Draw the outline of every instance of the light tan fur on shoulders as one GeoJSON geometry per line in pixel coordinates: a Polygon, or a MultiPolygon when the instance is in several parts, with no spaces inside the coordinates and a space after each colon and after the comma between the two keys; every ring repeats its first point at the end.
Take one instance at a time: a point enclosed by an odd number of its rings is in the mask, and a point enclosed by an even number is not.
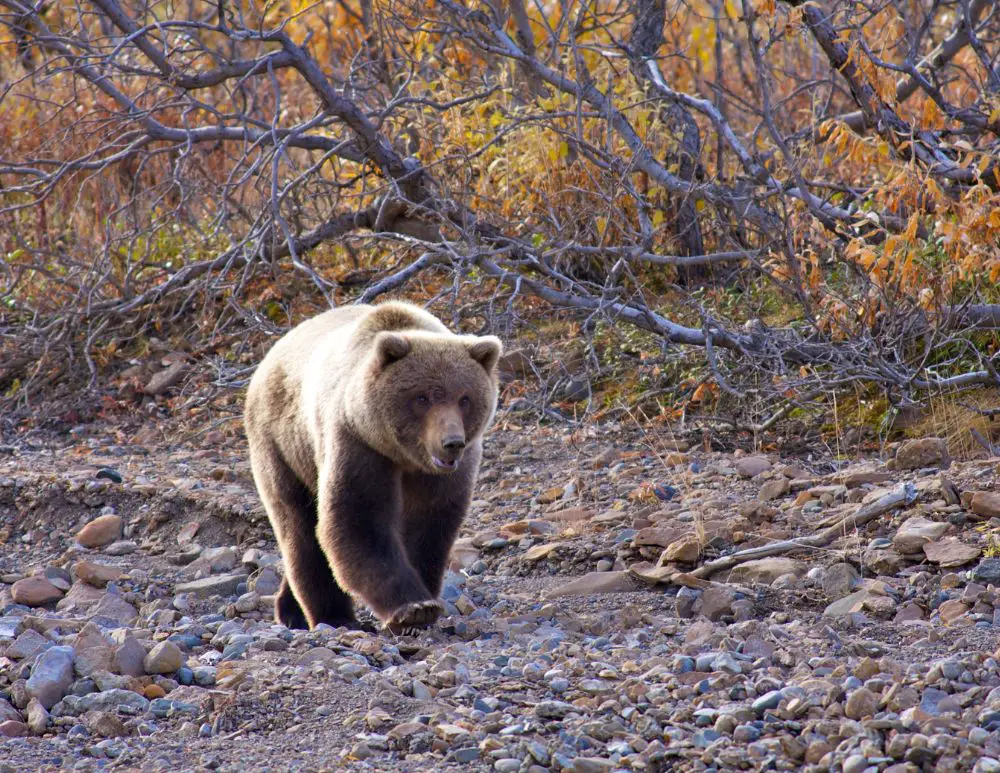
{"type": "Polygon", "coordinates": [[[451,335],[451,331],[433,315],[416,305],[400,301],[390,301],[374,306],[365,307],[367,312],[358,325],[356,335],[360,337],[376,334],[380,332],[419,331],[451,335]]]}

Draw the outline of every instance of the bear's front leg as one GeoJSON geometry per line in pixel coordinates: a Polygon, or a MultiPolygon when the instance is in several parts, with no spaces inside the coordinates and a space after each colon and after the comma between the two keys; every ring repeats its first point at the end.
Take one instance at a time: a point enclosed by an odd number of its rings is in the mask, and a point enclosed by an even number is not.
{"type": "Polygon", "coordinates": [[[430,591],[410,562],[401,540],[401,512],[400,475],[390,461],[363,445],[354,443],[330,457],[331,461],[320,473],[317,535],[338,583],[363,601],[391,631],[400,632],[412,627],[429,625],[443,613],[443,607],[430,591]]]}

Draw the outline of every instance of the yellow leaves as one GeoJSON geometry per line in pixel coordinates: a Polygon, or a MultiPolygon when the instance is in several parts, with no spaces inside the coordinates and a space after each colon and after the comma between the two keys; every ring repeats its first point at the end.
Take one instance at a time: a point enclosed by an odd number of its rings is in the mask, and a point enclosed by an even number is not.
{"type": "Polygon", "coordinates": [[[569,154],[569,145],[565,140],[556,145],[550,146],[548,150],[548,159],[554,164],[558,163],[561,159],[565,159],[569,154]]]}
{"type": "Polygon", "coordinates": [[[936,104],[931,98],[924,99],[921,121],[921,127],[925,129],[939,129],[944,127],[945,121],[945,117],[936,104]]]}

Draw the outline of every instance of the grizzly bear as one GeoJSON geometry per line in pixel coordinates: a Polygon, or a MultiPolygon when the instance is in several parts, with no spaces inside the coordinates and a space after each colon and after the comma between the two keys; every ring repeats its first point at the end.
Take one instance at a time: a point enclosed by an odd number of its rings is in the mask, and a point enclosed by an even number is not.
{"type": "Polygon", "coordinates": [[[247,391],[245,418],[253,477],[278,541],[286,572],[276,600],[275,619],[290,628],[312,628],[319,624],[357,626],[351,596],[361,599],[390,631],[398,632],[432,623],[444,611],[438,597],[451,548],[468,508],[481,459],[482,436],[493,416],[498,398],[497,367],[502,345],[496,337],[452,334],[437,318],[418,307],[398,301],[332,309],[296,326],[276,343],[257,368],[247,391]]]}

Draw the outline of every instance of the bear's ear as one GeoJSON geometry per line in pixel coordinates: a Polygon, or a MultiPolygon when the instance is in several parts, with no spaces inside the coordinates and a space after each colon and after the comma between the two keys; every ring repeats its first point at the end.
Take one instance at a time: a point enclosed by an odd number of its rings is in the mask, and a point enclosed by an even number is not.
{"type": "Polygon", "coordinates": [[[385,367],[405,357],[411,350],[411,343],[405,336],[388,332],[382,332],[377,335],[375,342],[376,353],[380,367],[385,367]]]}
{"type": "Polygon", "coordinates": [[[496,366],[502,352],[502,345],[500,339],[494,336],[484,336],[478,338],[468,346],[468,350],[471,357],[482,365],[488,373],[492,373],[496,366]]]}

